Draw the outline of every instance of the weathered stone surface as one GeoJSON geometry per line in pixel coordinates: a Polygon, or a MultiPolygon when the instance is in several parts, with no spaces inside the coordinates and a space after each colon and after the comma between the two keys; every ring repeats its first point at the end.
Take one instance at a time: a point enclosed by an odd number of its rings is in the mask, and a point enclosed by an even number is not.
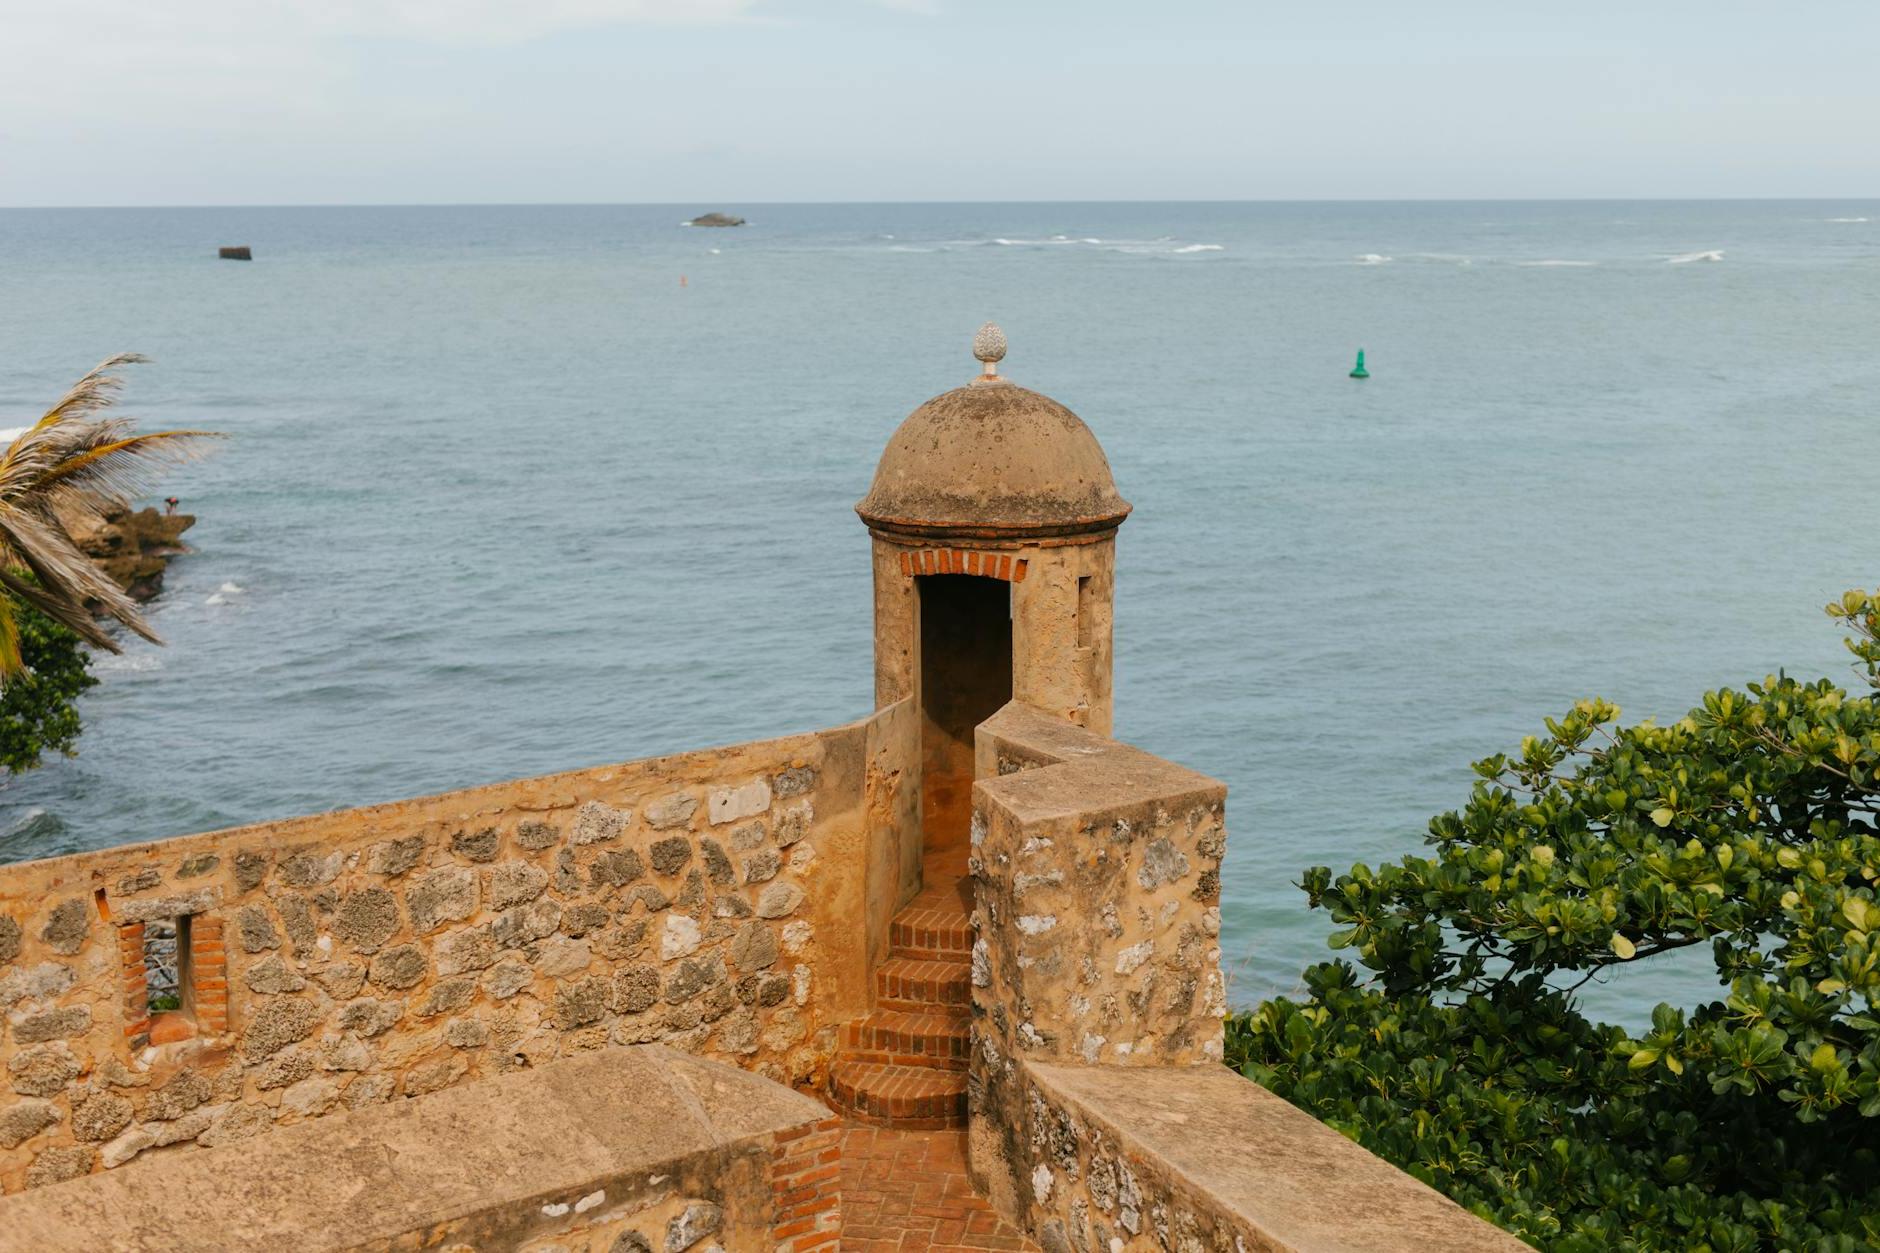
{"type": "Polygon", "coordinates": [[[362,954],[376,953],[399,927],[397,898],[385,888],[371,887],[346,894],[342,899],[333,921],[333,930],[340,939],[362,954]]]}
{"type": "Polygon", "coordinates": [[[630,1230],[619,1233],[609,1247],[607,1253],[653,1253],[653,1247],[643,1234],[630,1230]]]}
{"type": "Polygon", "coordinates": [[[37,1156],[25,1174],[24,1181],[28,1189],[67,1181],[90,1173],[95,1159],[95,1150],[85,1144],[69,1147],[47,1148],[37,1156]]]}
{"type": "Polygon", "coordinates": [[[413,929],[422,936],[446,922],[468,918],[476,911],[478,892],[476,872],[468,868],[446,867],[429,873],[414,882],[406,891],[406,902],[413,929]]]}
{"type": "Polygon", "coordinates": [[[82,1073],[83,1066],[67,1045],[60,1041],[26,1047],[19,1050],[6,1062],[13,1090],[27,1096],[49,1097],[60,1093],[68,1083],[82,1073]]]}
{"type": "Polygon", "coordinates": [[[731,848],[736,851],[751,851],[764,845],[768,832],[764,823],[760,820],[739,825],[730,831],[727,838],[731,848]]]}
{"type": "Polygon", "coordinates": [[[21,950],[22,930],[19,923],[12,916],[0,915],[0,962],[10,962],[17,959],[21,950]]]}
{"type": "Polygon", "coordinates": [[[534,851],[548,848],[559,842],[560,833],[554,825],[538,819],[527,819],[518,823],[516,830],[516,843],[523,849],[534,851]]]}
{"type": "Polygon", "coordinates": [[[597,888],[623,885],[641,878],[644,873],[644,865],[638,853],[630,849],[609,850],[594,861],[589,868],[590,883],[597,888]]]}
{"type": "Polygon", "coordinates": [[[487,1044],[490,1038],[490,1030],[486,1024],[471,1018],[459,1018],[449,1024],[446,1031],[446,1042],[454,1048],[476,1048],[487,1044]]]}
{"type": "Polygon", "coordinates": [[[234,871],[238,889],[243,892],[252,891],[264,881],[270,864],[270,859],[267,854],[253,850],[241,850],[236,853],[234,860],[234,871]]]}
{"type": "Polygon", "coordinates": [[[401,876],[415,867],[422,857],[425,846],[425,838],[421,835],[412,835],[374,844],[367,850],[365,864],[368,872],[393,877],[401,876]]]}
{"type": "Polygon", "coordinates": [[[708,837],[700,840],[700,848],[706,872],[712,883],[721,886],[729,886],[735,882],[735,872],[731,862],[723,847],[715,840],[708,837]]]}
{"type": "Polygon", "coordinates": [[[340,1010],[339,1023],[342,1028],[368,1038],[379,1036],[396,1024],[402,1016],[402,1009],[397,1003],[368,998],[363,998],[349,1003],[340,1010]]]}
{"type": "Polygon", "coordinates": [[[455,1012],[467,1006],[475,997],[477,985],[473,978],[461,978],[439,982],[433,986],[416,1012],[419,1017],[432,1017],[442,1014],[455,1012]]]}
{"type": "Polygon", "coordinates": [[[649,848],[649,858],[655,870],[664,875],[674,875],[690,861],[692,854],[692,845],[690,840],[682,836],[672,836],[657,841],[649,848]]]}
{"type": "Polygon", "coordinates": [[[274,1113],[270,1108],[257,1105],[241,1105],[233,1108],[219,1117],[198,1138],[198,1143],[206,1147],[215,1147],[249,1139],[269,1129],[273,1125],[274,1113]]]}
{"type": "Polygon", "coordinates": [[[345,960],[315,971],[314,979],[334,1000],[346,1000],[356,996],[363,986],[366,975],[366,965],[355,961],[345,960]]]}
{"type": "Polygon", "coordinates": [[[643,811],[647,824],[656,830],[668,830],[686,826],[697,811],[699,801],[692,794],[680,792],[667,796],[646,805],[643,811]]]}
{"type": "Polygon", "coordinates": [[[590,976],[583,979],[559,983],[555,990],[554,1014],[557,1027],[564,1031],[599,1021],[607,1014],[610,990],[608,981],[600,976],[590,976]]]}
{"type": "Polygon", "coordinates": [[[757,779],[735,787],[714,789],[710,796],[708,815],[710,824],[716,826],[755,816],[768,810],[772,801],[768,780],[757,779]]]}
{"type": "Polygon", "coordinates": [[[667,981],[664,990],[664,998],[668,1003],[679,1004],[691,999],[712,986],[724,983],[727,978],[722,956],[715,954],[684,960],[667,981]]]}
{"type": "Polygon", "coordinates": [[[642,904],[648,913],[660,912],[670,907],[670,898],[657,886],[649,883],[637,885],[626,895],[627,904],[642,904]]]}
{"type": "Polygon", "coordinates": [[[384,951],[373,957],[368,972],[369,980],[377,986],[395,990],[416,986],[425,976],[427,965],[423,950],[413,944],[403,944],[384,951]]]}
{"type": "Polygon", "coordinates": [[[771,928],[763,922],[751,921],[740,927],[731,944],[731,959],[740,971],[749,972],[765,968],[773,964],[778,958],[778,948],[775,935],[771,928]]]}
{"type": "Polygon", "coordinates": [[[117,894],[128,895],[158,887],[162,881],[161,872],[155,867],[146,867],[137,872],[120,878],[117,885],[117,894]]]}
{"type": "Polygon", "coordinates": [[[259,906],[250,905],[238,910],[236,918],[239,941],[244,952],[252,953],[281,948],[281,938],[266,910],[259,906]]]}
{"type": "Polygon", "coordinates": [[[323,1043],[319,1051],[319,1068],[328,1072],[359,1072],[369,1068],[373,1060],[372,1050],[360,1038],[349,1036],[344,1038],[323,1043]]]}
{"type": "Polygon", "coordinates": [[[41,940],[57,954],[70,956],[77,953],[83,945],[90,929],[90,911],[84,898],[76,897],[64,901],[53,908],[41,933],[41,940]]]}
{"type": "Polygon", "coordinates": [[[635,965],[615,974],[613,989],[613,1008],[620,1013],[639,1013],[649,1008],[657,1001],[660,991],[660,978],[657,969],[650,965],[635,965]]]}
{"type": "Polygon", "coordinates": [[[702,942],[702,933],[698,922],[684,914],[667,914],[661,940],[661,959],[669,961],[696,951],[702,942]]]}
{"type": "Polygon", "coordinates": [[[252,1071],[256,1088],[265,1091],[284,1088],[304,1079],[313,1073],[316,1059],[310,1049],[294,1045],[283,1050],[252,1071]]]}
{"type": "Polygon", "coordinates": [[[373,1104],[388,1101],[396,1094],[397,1078],[391,1075],[360,1075],[347,1085],[342,1095],[342,1102],[350,1109],[361,1109],[373,1104]]]}
{"type": "Polygon", "coordinates": [[[321,1017],[319,1008],[313,1001],[296,997],[275,997],[263,1002],[251,1015],[241,1043],[243,1055],[251,1061],[259,1061],[277,1052],[290,1043],[303,1039],[311,1033],[321,1017]]]}
{"type": "Polygon", "coordinates": [[[576,846],[617,839],[630,821],[631,814],[591,800],[578,808],[570,832],[570,843],[576,846]]]}
{"type": "Polygon", "coordinates": [[[168,896],[116,901],[113,905],[113,920],[118,923],[145,922],[160,920],[166,921],[180,916],[196,914],[218,907],[222,895],[216,885],[210,884],[182,893],[168,896]]]}
{"type": "Polygon", "coordinates": [[[805,800],[782,811],[777,817],[775,827],[777,846],[787,848],[808,835],[812,827],[813,813],[811,801],[805,800]]]}
{"type": "Polygon", "coordinates": [[[771,781],[772,792],[777,799],[785,799],[809,793],[815,788],[818,780],[818,773],[813,767],[803,766],[789,769],[774,775],[771,781]]]}
{"type": "Polygon", "coordinates": [[[773,849],[759,849],[744,860],[745,882],[753,885],[767,882],[775,878],[781,868],[781,854],[773,849]]]}
{"type": "Polygon", "coordinates": [[[75,1106],[72,1113],[72,1129],[75,1138],[81,1141],[99,1142],[111,1139],[131,1123],[135,1110],[129,1099],[109,1091],[95,1094],[75,1106]]]}
{"type": "Polygon", "coordinates": [[[51,1040],[79,1036],[91,1028],[93,1017],[91,1007],[83,1005],[75,1005],[49,1011],[24,1018],[13,1029],[13,1040],[23,1044],[39,1043],[51,1040]]]}
{"type": "Polygon", "coordinates": [[[493,825],[475,830],[456,832],[451,838],[450,847],[452,854],[473,862],[482,863],[493,861],[499,853],[501,840],[499,832],[493,825]]]}
{"type": "Polygon", "coordinates": [[[486,991],[496,1000],[505,1000],[515,995],[533,982],[534,973],[527,965],[516,959],[509,959],[491,968],[483,975],[482,982],[486,991]]]}
{"type": "Polygon", "coordinates": [[[436,946],[438,974],[445,976],[486,969],[495,963],[499,950],[490,925],[480,925],[448,932],[439,937],[436,946]]]}
{"type": "Polygon", "coordinates": [[[144,1119],[151,1121],[164,1121],[176,1119],[210,1101],[214,1094],[214,1087],[205,1077],[193,1070],[179,1072],[162,1085],[150,1091],[144,1099],[144,1119]]]}
{"type": "Polygon", "coordinates": [[[45,1101],[28,1099],[15,1102],[0,1113],[0,1146],[10,1150],[16,1148],[27,1140],[59,1122],[59,1114],[53,1106],[45,1101]]]}
{"type": "Polygon", "coordinates": [[[501,914],[492,925],[492,936],[499,948],[514,948],[523,946],[553,934],[559,926],[562,908],[552,899],[542,898],[523,906],[516,907],[501,914]]]}
{"type": "Polygon", "coordinates": [[[321,1077],[310,1077],[286,1088],[282,1094],[282,1110],[304,1116],[316,1116],[331,1108],[339,1097],[339,1086],[331,1080],[321,1077]]]}
{"type": "Polygon", "coordinates": [[[790,977],[775,971],[767,971],[760,973],[748,974],[739,980],[736,993],[741,1003],[763,1007],[770,1007],[782,1004],[789,996],[791,988],[790,977]]]}
{"type": "Polygon", "coordinates": [[[293,893],[283,893],[273,899],[287,933],[288,939],[297,955],[307,955],[317,950],[319,937],[310,902],[306,897],[293,893]]]}
{"type": "Polygon", "coordinates": [[[695,869],[688,873],[682,886],[672,899],[678,908],[695,913],[706,901],[706,892],[703,874],[695,869]]]}
{"type": "Polygon", "coordinates": [[[606,925],[612,914],[603,906],[589,901],[569,906],[563,910],[559,928],[563,934],[573,937],[582,937],[606,925]]]}
{"type": "Polygon", "coordinates": [[[59,963],[46,962],[30,967],[11,970],[0,976],[0,1008],[9,1007],[24,999],[48,998],[60,995],[72,986],[77,978],[72,968],[59,963]]]}
{"type": "Polygon", "coordinates": [[[403,1089],[406,1096],[417,1096],[440,1090],[454,1082],[468,1070],[468,1062],[459,1054],[453,1054],[438,1060],[414,1067],[404,1075],[403,1089]]]}
{"type": "Polygon", "coordinates": [[[278,864],[277,873],[283,883],[290,887],[305,888],[324,886],[336,878],[344,860],[344,854],[336,850],[329,853],[316,850],[304,850],[291,855],[278,864]]]}
{"type": "Polygon", "coordinates": [[[553,977],[560,977],[585,971],[592,964],[592,951],[589,943],[557,936],[544,942],[534,952],[533,964],[538,975],[553,977]]]}
{"type": "Polygon", "coordinates": [[[194,878],[209,873],[220,865],[220,857],[214,854],[204,853],[188,857],[180,864],[176,873],[179,879],[194,878]]]}
{"type": "Polygon", "coordinates": [[[705,1200],[689,1201],[683,1212],[668,1223],[664,1247],[666,1253],[682,1253],[720,1230],[723,1216],[720,1206],[705,1200]]]}
{"type": "Polygon", "coordinates": [[[501,910],[536,899],[547,889],[548,872],[527,862],[511,861],[492,867],[488,874],[489,908],[501,910]]]}
{"type": "Polygon", "coordinates": [[[1152,891],[1166,883],[1173,882],[1187,875],[1191,866],[1186,856],[1166,837],[1152,840],[1144,850],[1136,879],[1145,891],[1152,891]]]}
{"type": "Polygon", "coordinates": [[[761,918],[780,918],[794,913],[804,898],[803,890],[794,884],[786,882],[773,882],[765,887],[756,904],[757,915],[761,918]]]}
{"type": "Polygon", "coordinates": [[[172,1121],[146,1124],[153,1147],[162,1147],[197,1138],[211,1127],[230,1107],[225,1103],[200,1108],[172,1121]]]}

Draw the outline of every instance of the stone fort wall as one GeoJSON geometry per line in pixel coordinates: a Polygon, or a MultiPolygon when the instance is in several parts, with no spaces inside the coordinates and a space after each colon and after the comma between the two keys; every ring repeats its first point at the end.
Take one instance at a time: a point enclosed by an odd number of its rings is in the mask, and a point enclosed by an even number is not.
{"type": "Polygon", "coordinates": [[[75,1177],[176,1146],[225,1144],[329,1113],[396,1101],[615,1044],[658,1042],[799,1086],[820,1083],[835,1046],[836,1024],[867,1011],[871,961],[884,950],[888,916],[910,889],[902,841],[915,838],[906,707],[830,731],[513,782],[426,798],[0,868],[0,1184],[6,1191],[75,1177]],[[167,985],[174,960],[185,1001],[177,1010],[149,1009],[152,984],[167,985]]]}

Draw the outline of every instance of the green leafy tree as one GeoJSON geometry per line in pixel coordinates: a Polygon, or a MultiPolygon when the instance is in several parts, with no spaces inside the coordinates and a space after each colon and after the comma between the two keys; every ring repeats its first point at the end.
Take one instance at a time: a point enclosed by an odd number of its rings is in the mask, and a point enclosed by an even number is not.
{"type": "Polygon", "coordinates": [[[99,681],[89,672],[89,656],[75,634],[29,606],[17,602],[10,607],[18,631],[19,649],[23,667],[0,687],[0,768],[16,773],[37,767],[44,753],[55,752],[70,756],[81,728],[75,699],[99,681]]]}
{"type": "MultiPolygon", "coordinates": [[[[1313,867],[1302,887],[1339,927],[1330,944],[1356,956],[1307,971],[1307,1000],[1275,1000],[1228,1022],[1229,1063],[1480,1213],[1542,1247],[1561,1250],[1854,1250],[1880,1247],[1880,789],[1880,698],[1780,675],[1712,694],[1676,724],[1621,726],[1611,703],[1583,700],[1518,749],[1476,763],[1477,782],[1466,804],[1430,823],[1431,854],[1338,875],[1313,867]],[[1574,994],[1591,979],[1686,948],[1708,948],[1723,996],[1695,1007],[1658,1006],[1643,1033],[1588,1020],[1574,994]]],[[[1869,686],[1880,686],[1880,598],[1852,591],[1828,610],[1856,632],[1849,643],[1869,686]]]]}

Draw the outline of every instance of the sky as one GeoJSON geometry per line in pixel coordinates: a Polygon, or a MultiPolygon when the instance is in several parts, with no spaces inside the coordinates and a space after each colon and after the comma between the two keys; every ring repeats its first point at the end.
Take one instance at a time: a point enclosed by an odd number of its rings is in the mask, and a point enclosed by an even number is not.
{"type": "Polygon", "coordinates": [[[210,0],[0,0],[0,206],[659,202],[724,207],[786,201],[1807,197],[1880,197],[1880,5],[1868,0],[1535,3],[1216,0],[210,0]]]}

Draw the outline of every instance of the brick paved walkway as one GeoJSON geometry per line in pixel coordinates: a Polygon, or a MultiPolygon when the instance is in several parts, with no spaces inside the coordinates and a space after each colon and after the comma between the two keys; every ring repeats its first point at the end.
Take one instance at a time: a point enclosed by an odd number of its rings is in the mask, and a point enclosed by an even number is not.
{"type": "Polygon", "coordinates": [[[964,1130],[897,1131],[850,1122],[844,1126],[842,1146],[843,1253],[968,1253],[980,1250],[1018,1250],[1035,1253],[1039,1247],[996,1214],[974,1190],[966,1174],[964,1130]]]}

